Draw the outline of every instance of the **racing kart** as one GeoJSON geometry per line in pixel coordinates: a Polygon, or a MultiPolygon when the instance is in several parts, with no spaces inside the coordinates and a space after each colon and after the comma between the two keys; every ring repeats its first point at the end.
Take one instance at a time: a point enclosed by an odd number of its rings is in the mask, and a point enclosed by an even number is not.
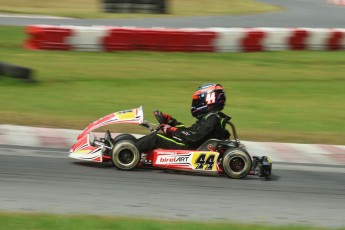
{"type": "Polygon", "coordinates": [[[88,125],[77,138],[77,142],[70,149],[69,157],[81,160],[97,162],[112,162],[115,167],[121,170],[131,170],[140,167],[149,167],[165,169],[190,171],[204,173],[217,173],[224,174],[231,178],[238,179],[251,175],[268,178],[271,174],[272,166],[272,161],[266,156],[251,156],[238,138],[235,126],[228,118],[227,123],[231,128],[233,140],[227,140],[209,139],[196,149],[192,150],[155,149],[152,151],[140,153],[135,146],[137,137],[132,134],[126,133],[119,134],[113,138],[109,130],[105,132],[104,137],[99,138],[92,132],[101,127],[113,124],[130,124],[139,125],[149,129],[152,132],[160,132],[160,124],[164,123],[164,119],[159,111],[153,112],[159,124],[152,124],[145,120],[143,114],[143,107],[138,108],[120,111],[110,114],[99,119],[88,125]]]}

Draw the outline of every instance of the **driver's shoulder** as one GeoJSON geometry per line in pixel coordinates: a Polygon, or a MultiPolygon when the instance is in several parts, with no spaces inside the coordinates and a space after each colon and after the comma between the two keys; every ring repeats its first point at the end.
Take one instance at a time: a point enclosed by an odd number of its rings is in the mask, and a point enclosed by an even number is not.
{"type": "Polygon", "coordinates": [[[202,118],[206,120],[211,119],[221,119],[221,117],[219,113],[220,112],[212,112],[207,114],[202,118]]]}
{"type": "Polygon", "coordinates": [[[216,120],[219,121],[217,120],[225,121],[223,120],[227,121],[231,119],[231,117],[221,112],[212,112],[207,114],[202,118],[205,120],[216,120]]]}

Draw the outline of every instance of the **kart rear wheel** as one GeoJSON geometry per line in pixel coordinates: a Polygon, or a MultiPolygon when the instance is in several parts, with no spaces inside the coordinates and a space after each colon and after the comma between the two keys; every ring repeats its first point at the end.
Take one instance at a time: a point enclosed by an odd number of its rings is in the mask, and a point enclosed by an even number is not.
{"type": "Polygon", "coordinates": [[[140,154],[138,150],[134,144],[134,142],[127,140],[122,140],[124,141],[119,141],[114,147],[112,151],[112,157],[111,159],[115,167],[122,170],[130,170],[134,169],[137,165],[140,159],[140,154]]]}
{"type": "Polygon", "coordinates": [[[252,165],[252,161],[250,155],[246,152],[239,148],[234,148],[236,149],[230,149],[225,152],[224,155],[222,162],[222,166],[225,173],[228,177],[235,179],[239,179],[244,177],[250,172],[252,165]]]}

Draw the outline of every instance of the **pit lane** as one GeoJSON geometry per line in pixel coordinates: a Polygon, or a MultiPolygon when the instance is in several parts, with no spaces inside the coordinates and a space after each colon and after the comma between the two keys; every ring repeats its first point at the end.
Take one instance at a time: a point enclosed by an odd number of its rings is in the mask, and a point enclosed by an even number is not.
{"type": "Polygon", "coordinates": [[[9,146],[1,145],[0,150],[0,204],[0,211],[64,213],[74,214],[79,213],[106,215],[133,216],[172,219],[214,221],[228,221],[252,223],[283,224],[293,224],[338,227],[345,226],[343,215],[345,208],[345,166],[309,165],[302,165],[278,163],[274,163],[272,179],[266,181],[259,178],[250,176],[241,180],[229,179],[223,176],[205,175],[147,169],[142,169],[128,172],[116,170],[111,164],[101,164],[77,161],[67,157],[67,150],[9,146]]]}

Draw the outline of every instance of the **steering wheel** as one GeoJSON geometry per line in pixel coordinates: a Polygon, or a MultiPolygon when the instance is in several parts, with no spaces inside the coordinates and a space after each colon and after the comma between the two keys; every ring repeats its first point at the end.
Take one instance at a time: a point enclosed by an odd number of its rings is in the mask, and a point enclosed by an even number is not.
{"type": "Polygon", "coordinates": [[[163,113],[157,110],[156,110],[154,111],[153,112],[153,113],[160,125],[161,124],[165,124],[166,122],[162,114],[163,113]]]}

